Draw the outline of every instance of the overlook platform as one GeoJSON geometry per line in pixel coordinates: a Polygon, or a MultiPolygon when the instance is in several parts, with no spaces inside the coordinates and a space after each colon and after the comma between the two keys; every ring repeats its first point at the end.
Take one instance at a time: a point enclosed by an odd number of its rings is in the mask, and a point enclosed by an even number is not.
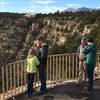
{"type": "MultiPolygon", "coordinates": [[[[94,73],[94,77],[99,80],[95,80],[94,83],[94,95],[88,98],[83,96],[82,92],[83,84],[79,85],[80,86],[75,86],[74,82],[76,81],[78,77],[79,61],[78,57],[76,53],[72,53],[70,54],[65,54],[49,55],[48,57],[46,71],[46,76],[48,89],[48,93],[44,95],[40,96],[34,96],[30,99],[25,96],[25,92],[27,89],[27,73],[25,72],[26,64],[26,59],[24,60],[16,61],[12,63],[7,64],[7,65],[2,67],[1,75],[2,79],[1,81],[0,96],[0,100],[37,100],[100,100],[100,63],[100,53],[97,53],[97,59],[94,73]]],[[[34,88],[38,89],[40,85],[38,69],[37,72],[35,76],[34,84],[34,88]]],[[[84,77],[83,78],[84,80],[84,77]]]]}
{"type": "Polygon", "coordinates": [[[15,98],[11,98],[7,100],[100,100],[100,80],[95,80],[94,83],[94,91],[93,95],[89,97],[85,97],[82,93],[82,89],[83,87],[86,83],[81,84],[76,86],[73,82],[60,83],[60,85],[56,85],[55,87],[48,89],[48,93],[44,95],[36,96],[34,96],[31,98],[26,97],[25,93],[15,96],[15,98]]]}

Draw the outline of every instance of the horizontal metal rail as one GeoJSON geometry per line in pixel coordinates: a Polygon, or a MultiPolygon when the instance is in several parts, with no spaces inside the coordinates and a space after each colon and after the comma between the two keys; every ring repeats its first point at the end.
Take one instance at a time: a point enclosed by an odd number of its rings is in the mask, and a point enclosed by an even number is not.
{"type": "MultiPolygon", "coordinates": [[[[71,53],[73,54],[64,54],[50,55],[48,56],[46,76],[47,76],[47,84],[50,84],[56,82],[69,80],[73,80],[77,79],[78,75],[78,69],[79,63],[78,63],[79,61],[76,53],[71,53]]],[[[26,82],[27,76],[25,70],[26,64],[26,60],[22,60],[18,61],[15,62],[11,63],[10,63],[3,67],[2,68],[2,90],[0,96],[0,100],[5,100],[5,99],[19,94],[25,92],[27,88],[26,89],[27,85],[27,80],[26,82]]],[[[95,76],[98,78],[100,78],[100,53],[98,53],[97,56],[97,61],[95,71],[95,76]]],[[[36,72],[35,78],[34,87],[38,87],[40,84],[39,79],[38,68],[37,70],[37,74],[36,72]]]]}

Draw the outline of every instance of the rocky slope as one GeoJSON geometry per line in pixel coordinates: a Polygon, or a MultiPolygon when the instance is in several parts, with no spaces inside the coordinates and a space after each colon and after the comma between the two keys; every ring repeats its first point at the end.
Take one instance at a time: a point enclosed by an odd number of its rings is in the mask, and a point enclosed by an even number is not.
{"type": "Polygon", "coordinates": [[[0,13],[0,68],[2,65],[17,59],[23,59],[25,58],[27,54],[27,50],[28,50],[32,43],[32,42],[36,37],[41,35],[45,37],[49,45],[50,49],[49,53],[60,53],[75,52],[77,47],[79,43],[78,42],[79,37],[82,32],[85,31],[88,33],[91,33],[98,37],[96,37],[98,46],[100,45],[100,40],[99,42],[100,36],[100,11],[95,11],[91,12],[79,12],[75,13],[69,12],[63,13],[47,14],[49,15],[43,14],[38,14],[36,15],[28,14],[28,16],[25,14],[20,14],[4,13],[0,13]]]}

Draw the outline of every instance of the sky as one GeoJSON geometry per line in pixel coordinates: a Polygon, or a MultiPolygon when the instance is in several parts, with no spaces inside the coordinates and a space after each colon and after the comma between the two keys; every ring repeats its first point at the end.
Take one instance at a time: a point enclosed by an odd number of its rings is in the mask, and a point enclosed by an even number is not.
{"type": "Polygon", "coordinates": [[[62,11],[68,8],[78,8],[82,7],[95,8],[100,8],[100,0],[0,0],[0,12],[7,12],[22,13],[49,13],[53,12],[51,13],[58,11],[56,10],[62,11]]]}

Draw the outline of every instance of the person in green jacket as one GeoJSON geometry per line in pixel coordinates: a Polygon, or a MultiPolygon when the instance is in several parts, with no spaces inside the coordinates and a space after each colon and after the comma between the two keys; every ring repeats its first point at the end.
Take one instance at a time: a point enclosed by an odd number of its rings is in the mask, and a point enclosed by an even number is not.
{"type": "Polygon", "coordinates": [[[88,84],[87,89],[83,92],[87,95],[91,95],[92,94],[93,86],[93,75],[94,69],[96,62],[96,45],[94,41],[94,37],[91,35],[87,37],[87,43],[88,45],[84,48],[83,52],[85,55],[85,60],[87,75],[88,80],[88,84]]]}
{"type": "Polygon", "coordinates": [[[33,88],[34,76],[36,72],[37,66],[39,65],[39,61],[36,55],[36,54],[35,50],[31,49],[30,49],[28,53],[27,60],[26,73],[27,71],[27,84],[28,82],[27,89],[27,93],[28,97],[31,97],[33,93],[33,88]]]}

